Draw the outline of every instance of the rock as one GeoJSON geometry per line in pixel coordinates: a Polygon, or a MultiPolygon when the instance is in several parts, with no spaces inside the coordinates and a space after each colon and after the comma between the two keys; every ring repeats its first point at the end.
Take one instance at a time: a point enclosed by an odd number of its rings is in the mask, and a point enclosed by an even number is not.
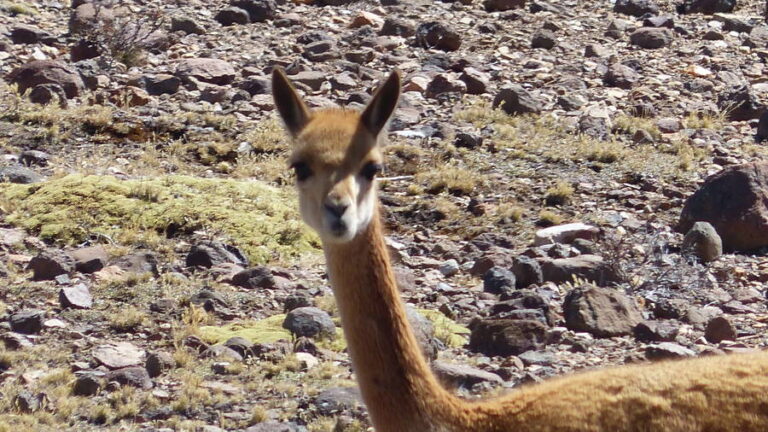
{"type": "Polygon", "coordinates": [[[768,140],[768,111],[765,111],[760,115],[756,133],[755,138],[757,142],[763,142],[768,140]]]}
{"type": "Polygon", "coordinates": [[[708,263],[717,259],[722,255],[722,240],[710,223],[706,222],[696,222],[690,230],[685,235],[681,248],[683,255],[694,257],[704,263],[708,263]]]}
{"type": "Polygon", "coordinates": [[[138,251],[134,253],[115,258],[113,265],[126,272],[140,274],[150,273],[156,275],[158,274],[157,263],[157,257],[153,252],[145,251],[138,251]]]}
{"type": "Polygon", "coordinates": [[[471,67],[466,67],[459,78],[466,84],[466,93],[475,95],[486,93],[489,83],[490,78],[487,74],[471,67]]]}
{"type": "Polygon", "coordinates": [[[75,380],[72,389],[73,395],[80,396],[92,396],[97,394],[102,385],[103,379],[105,374],[100,372],[92,371],[79,371],[75,373],[75,380]]]}
{"type": "Polygon", "coordinates": [[[512,115],[530,113],[537,114],[541,112],[543,103],[534,97],[526,90],[522,86],[515,84],[510,84],[501,88],[495,97],[493,103],[493,108],[500,108],[506,113],[512,115]]]}
{"type": "Polygon", "coordinates": [[[59,292],[59,301],[62,308],[83,309],[89,309],[92,307],[93,301],[92,297],[87,285],[81,283],[71,287],[64,287],[59,292]]]}
{"type": "Polygon", "coordinates": [[[679,324],[673,320],[651,320],[640,322],[633,330],[634,337],[639,341],[647,343],[652,342],[670,342],[674,341],[678,334],[679,330],[679,324]]]}
{"type": "Polygon", "coordinates": [[[151,353],[147,356],[145,367],[149,377],[153,378],[161,375],[165,371],[170,370],[176,367],[176,362],[171,354],[163,351],[151,353]]]}
{"type": "Polygon", "coordinates": [[[634,69],[619,63],[615,63],[609,67],[603,77],[604,84],[611,87],[616,87],[624,89],[631,89],[640,78],[640,76],[634,69]]]}
{"type": "Polygon", "coordinates": [[[614,6],[614,12],[637,17],[641,17],[646,14],[656,15],[659,11],[658,5],[652,0],[617,0],[614,6]]]}
{"type": "Polygon", "coordinates": [[[556,243],[568,244],[579,238],[589,240],[595,240],[599,233],[599,229],[593,226],[581,223],[572,223],[570,224],[557,225],[539,230],[535,233],[534,245],[539,246],[556,243]]]}
{"type": "Polygon", "coordinates": [[[92,355],[96,361],[110,369],[118,369],[128,367],[141,365],[144,359],[145,351],[128,342],[113,342],[96,346],[92,351],[92,355]]]}
{"type": "Polygon", "coordinates": [[[231,283],[236,286],[242,287],[248,289],[259,289],[257,288],[271,289],[276,287],[276,282],[269,268],[262,266],[258,266],[256,267],[244,270],[237,273],[232,277],[231,283]]]}
{"type": "Polygon", "coordinates": [[[399,36],[407,38],[416,35],[416,27],[409,21],[396,17],[387,17],[384,21],[378,35],[387,36],[399,36]]]}
{"type": "Polygon", "coordinates": [[[214,18],[218,22],[223,26],[231,26],[237,24],[243,25],[249,23],[250,21],[249,15],[247,11],[238,7],[229,7],[219,10],[214,18]]]}
{"type": "Polygon", "coordinates": [[[490,317],[497,319],[530,319],[539,321],[546,325],[554,324],[556,317],[551,313],[548,301],[533,290],[519,290],[506,295],[502,296],[504,300],[493,305],[489,312],[490,317]]]}
{"type": "Polygon", "coordinates": [[[484,0],[483,5],[488,12],[503,11],[525,7],[526,0],[484,0]]]}
{"type": "Polygon", "coordinates": [[[437,358],[439,346],[436,342],[435,335],[435,331],[432,322],[412,307],[406,305],[406,315],[422,351],[423,355],[430,361],[437,358]]]}
{"type": "Polygon", "coordinates": [[[28,168],[20,166],[7,166],[3,167],[0,167],[0,182],[3,182],[19,184],[31,184],[40,182],[44,180],[44,177],[32,170],[28,168]]]}
{"type": "Polygon", "coordinates": [[[174,32],[178,31],[182,32],[186,34],[193,34],[202,35],[206,33],[205,28],[196,21],[191,18],[182,16],[171,17],[171,31],[174,32]]]}
{"type": "Polygon", "coordinates": [[[142,367],[127,367],[124,368],[113,370],[107,373],[105,377],[108,382],[116,382],[120,384],[139,388],[147,391],[153,387],[152,381],[146,369],[142,367]]]}
{"type": "Polygon", "coordinates": [[[479,135],[471,134],[470,133],[458,132],[455,137],[454,141],[454,145],[458,148],[476,149],[481,147],[483,142],[483,137],[479,135]]]}
{"type": "Polygon", "coordinates": [[[61,275],[65,275],[71,272],[74,268],[74,263],[70,255],[57,251],[44,251],[31,259],[27,266],[27,270],[32,270],[33,274],[33,280],[51,280],[61,275]]]}
{"type": "Polygon", "coordinates": [[[64,91],[67,98],[75,98],[81,94],[85,86],[79,74],[69,66],[61,62],[52,60],[33,60],[13,70],[6,78],[11,83],[17,84],[19,92],[23,93],[27,90],[42,84],[55,84],[61,87],[64,91]]]}
{"type": "Polygon", "coordinates": [[[43,327],[43,320],[45,315],[45,311],[34,309],[25,310],[12,314],[9,319],[11,331],[24,334],[36,334],[41,332],[43,327]]]}
{"type": "Polygon", "coordinates": [[[145,75],[143,78],[145,89],[151,95],[173,94],[177,92],[181,84],[181,78],[168,74],[157,74],[155,75],[145,75]]]}
{"type": "Polygon", "coordinates": [[[432,363],[432,369],[440,381],[450,388],[461,388],[470,389],[475,385],[481,383],[486,383],[494,385],[500,385],[504,382],[498,375],[465,365],[457,365],[436,361],[432,363]]]}
{"type": "Polygon", "coordinates": [[[516,280],[516,288],[526,288],[531,285],[538,285],[544,282],[542,270],[540,264],[535,259],[522,255],[513,259],[512,271],[516,280]]]}
{"type": "Polygon", "coordinates": [[[539,321],[527,320],[486,319],[474,321],[471,325],[471,332],[469,344],[469,349],[489,356],[504,356],[517,355],[529,350],[537,348],[543,344],[546,336],[546,326],[539,321]]]}
{"type": "Polygon", "coordinates": [[[759,118],[765,111],[765,106],[761,104],[757,97],[748,84],[742,84],[729,86],[718,95],[717,104],[720,109],[727,113],[728,118],[733,121],[745,121],[759,118]]]}
{"type": "Polygon", "coordinates": [[[566,295],[563,305],[563,313],[567,328],[571,330],[588,332],[598,337],[610,337],[631,334],[635,326],[642,321],[642,316],[634,301],[624,294],[612,289],[584,286],[573,289],[566,295]]]}
{"type": "Polygon", "coordinates": [[[682,14],[691,13],[713,14],[719,12],[732,12],[736,6],[736,0],[685,0],[683,3],[677,6],[677,11],[682,14]]]}
{"type": "Polygon", "coordinates": [[[314,337],[329,337],[331,338],[335,336],[335,326],[330,316],[324,311],[315,307],[305,307],[292,310],[287,314],[282,326],[296,336],[314,337]]]}
{"type": "Polygon", "coordinates": [[[459,34],[444,24],[436,21],[431,21],[419,25],[416,30],[416,44],[423,48],[434,48],[446,51],[457,51],[461,45],[461,39],[459,34]]]}
{"type": "Polygon", "coordinates": [[[685,313],[685,320],[691,324],[697,329],[704,330],[705,326],[711,319],[720,315],[723,313],[721,309],[715,306],[707,306],[703,307],[689,307],[685,313]]]}
{"type": "Polygon", "coordinates": [[[724,316],[718,316],[711,319],[707,324],[705,331],[705,338],[712,343],[718,343],[724,340],[734,341],[737,337],[737,333],[732,323],[724,316]]]}
{"type": "Polygon", "coordinates": [[[359,389],[356,387],[332,387],[323,391],[316,396],[313,402],[319,414],[323,416],[328,416],[337,415],[342,412],[354,410],[364,405],[359,389]]]}
{"type": "Polygon", "coordinates": [[[604,57],[608,55],[608,50],[601,45],[595,44],[588,44],[585,48],[584,52],[584,56],[588,58],[599,58],[604,57]]]}
{"type": "Polygon", "coordinates": [[[292,81],[306,85],[312,89],[316,91],[320,90],[321,86],[328,78],[327,74],[323,72],[315,71],[302,71],[297,74],[290,77],[292,81]]]}
{"type": "Polygon", "coordinates": [[[78,249],[69,253],[73,260],[76,270],[82,273],[93,273],[100,270],[106,266],[109,258],[108,254],[102,246],[98,245],[79,249],[78,249]]]}
{"type": "Polygon", "coordinates": [[[522,360],[523,364],[527,366],[535,365],[546,366],[550,366],[556,362],[557,358],[553,354],[545,352],[535,351],[526,351],[518,356],[519,359],[522,360]]]}
{"type": "Polygon", "coordinates": [[[501,267],[493,267],[483,274],[483,291],[494,294],[500,294],[509,292],[514,290],[516,286],[516,280],[515,275],[513,272],[501,267]]]}
{"type": "Polygon", "coordinates": [[[369,12],[363,11],[359,11],[352,19],[349,24],[349,28],[359,28],[367,26],[377,27],[383,23],[383,19],[377,15],[369,12]]]}
{"type": "Polygon", "coordinates": [[[274,0],[234,0],[230,2],[232,6],[246,10],[249,16],[251,22],[256,23],[262,22],[273,19],[276,17],[278,11],[277,4],[274,0]]]}
{"type": "Polygon", "coordinates": [[[255,344],[248,340],[242,337],[233,337],[224,342],[224,346],[225,346],[237,352],[242,358],[246,358],[251,357],[254,353],[254,348],[255,344]]]}
{"type": "Polygon", "coordinates": [[[12,399],[11,406],[20,412],[25,413],[31,413],[39,410],[45,399],[45,393],[40,393],[36,395],[26,390],[22,390],[12,399]]]}
{"type": "Polygon", "coordinates": [[[557,36],[553,31],[545,29],[540,29],[533,34],[531,41],[531,48],[542,48],[548,50],[554,48],[557,44],[557,36]]]}
{"type": "Polygon", "coordinates": [[[462,94],[466,93],[466,84],[462,81],[454,78],[447,74],[438,74],[429,82],[424,95],[429,98],[436,98],[440,95],[446,93],[453,93],[460,96],[462,94]]]}
{"type": "Polygon", "coordinates": [[[175,74],[183,81],[187,81],[191,78],[207,83],[218,85],[226,85],[231,83],[234,79],[236,74],[232,65],[226,61],[210,58],[194,58],[190,59],[183,59],[178,63],[175,74]]]}
{"type": "Polygon", "coordinates": [[[241,362],[244,360],[243,356],[235,350],[231,348],[221,344],[217,344],[209,347],[201,354],[202,357],[209,358],[223,359],[225,360],[241,362]]]}
{"type": "Polygon", "coordinates": [[[26,166],[48,166],[51,156],[51,155],[45,152],[37,150],[25,150],[20,153],[19,158],[20,163],[26,166]]]}
{"type": "Polygon", "coordinates": [[[10,31],[10,39],[15,44],[32,44],[41,43],[49,45],[55,43],[56,38],[48,32],[33,26],[20,24],[13,27],[10,31]]]}
{"type": "Polygon", "coordinates": [[[114,19],[114,13],[108,6],[104,5],[95,6],[95,2],[85,2],[75,7],[70,16],[68,24],[70,34],[74,35],[91,31],[95,26],[101,22],[107,22],[114,19]]]}
{"type": "Polygon", "coordinates": [[[190,251],[186,258],[186,266],[191,267],[198,266],[208,268],[229,263],[244,266],[248,266],[248,261],[244,254],[235,247],[218,242],[209,242],[192,246],[190,251]]]}
{"type": "Polygon", "coordinates": [[[666,28],[641,27],[630,34],[630,39],[631,44],[648,49],[656,49],[665,47],[669,45],[673,39],[674,34],[670,29],[666,28]]]}
{"type": "Polygon", "coordinates": [[[612,266],[601,257],[596,255],[585,254],[574,257],[554,259],[544,259],[540,261],[544,280],[549,282],[560,283],[572,281],[574,276],[593,282],[601,286],[606,286],[620,281],[621,277],[612,266]]]}
{"type": "Polygon", "coordinates": [[[698,190],[686,200],[677,227],[679,232],[688,232],[697,221],[705,221],[710,223],[721,237],[723,249],[729,251],[748,251],[768,246],[768,162],[754,162],[725,168],[720,172],[707,178],[698,190]]]}
{"type": "Polygon", "coordinates": [[[734,31],[740,33],[751,33],[755,26],[750,23],[746,18],[739,15],[724,13],[715,13],[713,18],[716,21],[723,23],[723,30],[727,32],[734,31]]]}
{"type": "Polygon", "coordinates": [[[459,273],[460,269],[459,263],[454,259],[450,259],[441,264],[438,270],[439,270],[441,274],[446,277],[450,277],[454,276],[459,273]]]}
{"type": "Polygon", "coordinates": [[[653,361],[658,360],[663,360],[676,359],[696,356],[696,352],[677,344],[669,342],[661,342],[663,343],[648,345],[646,348],[646,358],[653,361]]]}
{"type": "Polygon", "coordinates": [[[306,428],[300,427],[294,423],[290,422],[286,422],[282,423],[275,421],[266,421],[247,428],[244,432],[303,432],[306,428]]]}

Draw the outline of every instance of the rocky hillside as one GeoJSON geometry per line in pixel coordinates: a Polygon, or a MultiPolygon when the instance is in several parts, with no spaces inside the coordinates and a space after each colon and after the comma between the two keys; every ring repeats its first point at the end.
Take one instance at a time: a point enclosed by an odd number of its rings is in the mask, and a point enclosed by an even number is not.
{"type": "Polygon", "coordinates": [[[0,12],[0,430],[247,431],[365,431],[370,425],[357,393],[317,237],[301,223],[286,158],[290,146],[273,111],[268,78],[273,67],[282,66],[311,105],[363,107],[379,80],[396,67],[404,74],[404,93],[390,132],[385,178],[379,182],[397,275],[424,350],[438,375],[462,396],[492,395],[581,369],[757,349],[768,344],[766,297],[768,276],[768,166],[763,140],[768,138],[765,3],[754,0],[457,0],[250,0],[214,1],[46,0],[19,2],[2,0],[0,12]]]}

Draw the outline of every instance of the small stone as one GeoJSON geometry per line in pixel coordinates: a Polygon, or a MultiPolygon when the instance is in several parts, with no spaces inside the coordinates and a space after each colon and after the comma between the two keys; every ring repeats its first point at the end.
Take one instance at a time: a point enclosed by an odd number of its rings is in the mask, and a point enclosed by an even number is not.
{"type": "Polygon", "coordinates": [[[248,289],[257,289],[261,288],[268,289],[276,288],[276,282],[269,268],[262,266],[259,266],[244,270],[234,275],[231,282],[233,285],[248,289]]]}
{"type": "Polygon", "coordinates": [[[287,314],[282,326],[296,336],[315,337],[335,337],[335,326],[330,316],[324,311],[318,308],[312,307],[305,307],[292,310],[287,314]]]}
{"type": "Polygon", "coordinates": [[[671,342],[675,340],[679,331],[679,324],[673,320],[660,320],[656,321],[644,321],[640,323],[633,329],[633,333],[636,339],[641,342],[671,342]]]}
{"type": "Polygon", "coordinates": [[[82,273],[93,273],[100,270],[106,266],[109,258],[108,254],[102,246],[99,245],[78,249],[69,253],[74,262],[76,270],[82,273]]]}
{"type": "Polygon", "coordinates": [[[152,378],[159,376],[165,371],[172,369],[176,366],[176,362],[171,354],[163,351],[151,353],[147,356],[147,358],[145,365],[148,375],[152,378]]]}
{"type": "Polygon", "coordinates": [[[442,264],[439,268],[439,271],[446,277],[451,277],[459,273],[460,268],[459,263],[454,259],[450,259],[442,264]]]}
{"type": "Polygon", "coordinates": [[[493,294],[503,294],[514,290],[516,285],[516,280],[515,275],[513,272],[501,267],[491,267],[483,276],[483,291],[493,294]]]}
{"type": "Polygon", "coordinates": [[[554,48],[557,44],[557,36],[553,31],[545,29],[540,29],[534,33],[531,42],[531,48],[542,48],[548,50],[554,48]]]}
{"type": "Polygon", "coordinates": [[[147,371],[144,367],[128,367],[114,370],[107,373],[105,377],[108,382],[116,382],[120,384],[139,388],[145,390],[150,390],[153,386],[152,381],[147,371]]]}
{"type": "Polygon", "coordinates": [[[693,351],[680,345],[670,342],[661,342],[663,343],[648,345],[646,348],[646,358],[653,361],[658,360],[676,359],[690,357],[695,357],[696,353],[693,351]]]}
{"type": "Polygon", "coordinates": [[[712,343],[718,343],[724,340],[734,341],[737,337],[737,333],[732,323],[724,316],[718,316],[711,319],[708,323],[705,329],[705,338],[712,343]]]}
{"type": "Polygon", "coordinates": [[[132,366],[137,366],[143,363],[145,352],[141,349],[130,343],[126,342],[114,342],[97,346],[92,351],[92,355],[96,361],[110,369],[117,369],[132,366]]]}
{"type": "Polygon", "coordinates": [[[205,28],[196,21],[190,18],[186,17],[171,17],[171,31],[175,32],[178,31],[182,32],[186,34],[193,34],[202,35],[206,33],[205,28]]]}
{"type": "Polygon", "coordinates": [[[24,334],[34,334],[39,333],[42,331],[45,312],[41,310],[33,309],[15,313],[10,316],[10,323],[11,331],[24,334]]]}
{"type": "Polygon", "coordinates": [[[513,259],[512,271],[516,280],[516,288],[526,288],[531,285],[537,285],[543,283],[544,280],[542,270],[540,264],[535,259],[525,256],[519,256],[513,259]]]}
{"type": "Polygon", "coordinates": [[[278,9],[277,8],[277,2],[273,0],[232,0],[230,5],[243,9],[247,11],[251,22],[258,23],[273,19],[277,16],[278,9]]]}
{"type": "Polygon", "coordinates": [[[81,283],[71,287],[64,287],[59,292],[59,301],[62,308],[83,309],[90,309],[93,303],[93,299],[87,285],[81,283]]]}
{"type": "Polygon", "coordinates": [[[493,101],[493,108],[500,108],[510,115],[530,113],[537,114],[541,112],[543,104],[520,85],[512,84],[500,89],[493,101]]]}
{"type": "Polygon", "coordinates": [[[656,15],[659,11],[659,6],[652,0],[617,0],[614,6],[614,12],[620,13],[636,17],[640,17],[646,14],[651,14],[656,15]]]}
{"type": "Polygon", "coordinates": [[[247,266],[248,262],[243,253],[233,246],[228,245],[217,242],[209,242],[192,246],[190,251],[186,258],[186,266],[191,267],[198,266],[208,268],[225,264],[230,263],[243,266],[247,266]]]}
{"type": "Polygon", "coordinates": [[[557,225],[539,230],[535,233],[534,245],[539,246],[556,243],[567,244],[571,243],[577,239],[595,240],[599,233],[599,229],[593,226],[581,223],[572,223],[570,224],[557,225]]]}
{"type": "Polygon", "coordinates": [[[636,45],[642,48],[651,49],[656,49],[668,46],[671,42],[674,34],[670,29],[664,28],[643,27],[634,31],[630,36],[630,40],[631,44],[636,45]]]}
{"type": "Polygon", "coordinates": [[[26,268],[33,271],[33,280],[49,280],[53,279],[57,276],[67,274],[74,269],[74,263],[72,259],[69,255],[56,251],[47,251],[42,253],[31,259],[26,268]]]}
{"type": "Polygon", "coordinates": [[[72,388],[72,393],[77,396],[92,396],[97,394],[101,387],[104,379],[104,373],[93,371],[79,371],[75,373],[76,378],[72,388]]]}
{"type": "Polygon", "coordinates": [[[420,24],[416,31],[416,42],[418,46],[425,48],[434,48],[446,51],[457,51],[461,45],[461,39],[459,34],[444,24],[436,21],[420,24]]]}
{"type": "Polygon", "coordinates": [[[603,78],[603,82],[608,86],[612,87],[616,87],[624,89],[631,89],[640,78],[640,76],[634,69],[619,63],[615,63],[608,68],[603,78]]]}
{"type": "Polygon", "coordinates": [[[432,362],[432,368],[439,380],[451,388],[459,388],[470,389],[475,385],[481,383],[487,383],[493,385],[501,385],[503,381],[500,376],[483,370],[464,365],[460,365],[450,364],[439,361],[432,362]]]}
{"type": "Polygon", "coordinates": [[[707,222],[696,222],[690,230],[685,235],[681,248],[684,255],[696,258],[702,262],[707,263],[716,260],[721,256],[723,251],[722,240],[712,225],[707,222]]]}
{"type": "Polygon", "coordinates": [[[505,11],[513,9],[522,8],[525,6],[526,0],[484,0],[483,5],[486,11],[490,12],[501,11],[505,11]]]}
{"type": "Polygon", "coordinates": [[[336,415],[344,411],[353,410],[358,407],[363,407],[363,401],[358,387],[334,387],[324,390],[316,396],[313,403],[320,415],[327,416],[336,415]]]}

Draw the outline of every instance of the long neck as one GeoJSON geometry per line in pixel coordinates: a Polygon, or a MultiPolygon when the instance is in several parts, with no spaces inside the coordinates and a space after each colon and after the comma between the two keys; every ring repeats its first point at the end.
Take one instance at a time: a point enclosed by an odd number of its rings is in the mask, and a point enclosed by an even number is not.
{"type": "Polygon", "coordinates": [[[398,431],[425,431],[436,430],[435,417],[442,417],[456,407],[459,401],[440,386],[423,357],[406,315],[395,281],[379,218],[376,213],[366,230],[349,243],[324,245],[330,279],[339,308],[353,366],[363,397],[377,432],[398,431]]]}

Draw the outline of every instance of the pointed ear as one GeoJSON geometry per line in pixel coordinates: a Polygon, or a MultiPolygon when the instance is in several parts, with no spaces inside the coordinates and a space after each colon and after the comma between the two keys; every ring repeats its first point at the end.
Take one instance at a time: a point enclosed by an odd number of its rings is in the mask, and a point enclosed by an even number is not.
{"type": "Polygon", "coordinates": [[[377,89],[369,103],[361,115],[361,122],[374,136],[378,135],[388,122],[398,104],[400,93],[400,72],[395,69],[383,84],[377,89]]]}
{"type": "Polygon", "coordinates": [[[281,68],[275,67],[272,74],[272,94],[275,105],[284,123],[287,130],[292,136],[296,137],[310,119],[310,112],[290,82],[281,68]]]}

